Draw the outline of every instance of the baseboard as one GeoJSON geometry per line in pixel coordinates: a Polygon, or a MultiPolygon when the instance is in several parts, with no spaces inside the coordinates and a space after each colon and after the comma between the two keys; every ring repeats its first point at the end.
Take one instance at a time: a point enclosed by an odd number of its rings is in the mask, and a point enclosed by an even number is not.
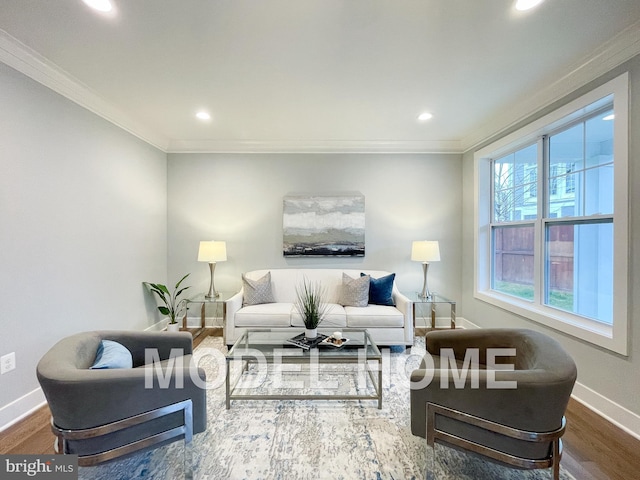
{"type": "MultiPolygon", "coordinates": [[[[217,327],[222,327],[224,323],[220,317],[211,317],[207,316],[205,319],[205,325],[208,327],[212,326],[217,327]]],[[[187,316],[187,328],[197,328],[201,326],[201,316],[187,316]]]]}
{"type": "Polygon", "coordinates": [[[576,381],[573,389],[572,398],[579,402],[625,432],[640,440],[640,416],[588,387],[576,381]]]}
{"type": "Polygon", "coordinates": [[[46,404],[46,400],[42,391],[39,387],[6,405],[0,409],[0,432],[1,432],[33,413],[37,409],[46,404]]]}
{"type": "Polygon", "coordinates": [[[160,321],[144,329],[144,331],[160,331],[164,330],[167,326],[168,322],[168,318],[165,318],[160,321]]]}
{"type": "MultiPolygon", "coordinates": [[[[158,322],[146,328],[145,327],[145,331],[161,331],[165,329],[168,323],[168,318],[164,318],[158,322]]],[[[201,317],[197,316],[187,317],[187,328],[198,328],[201,323],[201,317]]],[[[205,317],[205,325],[210,326],[222,326],[223,322],[219,317],[205,317]]],[[[182,319],[178,322],[182,325],[182,319]]]]}
{"type": "MultiPolygon", "coordinates": [[[[426,317],[418,316],[415,320],[415,328],[431,328],[431,317],[426,317]]],[[[449,328],[451,323],[451,316],[437,316],[436,319],[436,328],[449,328]]],[[[467,320],[463,317],[456,317],[456,328],[480,328],[467,320]]]]}
{"type": "MultiPolygon", "coordinates": [[[[25,395],[0,408],[0,433],[29,415],[42,406],[46,404],[46,400],[40,386],[32,391],[25,395]]],[[[159,322],[146,328],[145,331],[160,331],[167,327],[168,319],[164,319],[159,322]]]]}

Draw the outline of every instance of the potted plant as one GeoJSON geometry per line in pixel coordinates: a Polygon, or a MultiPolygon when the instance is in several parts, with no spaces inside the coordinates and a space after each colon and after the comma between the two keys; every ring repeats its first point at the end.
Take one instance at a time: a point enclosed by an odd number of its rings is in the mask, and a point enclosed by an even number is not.
{"type": "Polygon", "coordinates": [[[317,336],[317,328],[324,318],[328,310],[328,305],[325,300],[326,292],[320,283],[307,282],[305,277],[302,286],[296,286],[296,296],[295,307],[301,316],[305,326],[305,338],[314,340],[317,336]]]}
{"type": "Polygon", "coordinates": [[[179,326],[177,320],[185,307],[187,299],[183,299],[179,300],[179,296],[191,286],[179,288],[182,283],[190,274],[187,274],[176,283],[173,293],[170,293],[168,289],[165,285],[146,282],[143,283],[163,301],[164,305],[158,306],[158,310],[164,315],[169,317],[168,331],[179,331],[179,326]]]}

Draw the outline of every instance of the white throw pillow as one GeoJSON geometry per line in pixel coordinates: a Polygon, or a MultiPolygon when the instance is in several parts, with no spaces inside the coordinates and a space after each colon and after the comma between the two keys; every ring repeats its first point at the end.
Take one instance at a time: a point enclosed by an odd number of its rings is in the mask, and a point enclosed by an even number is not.
{"type": "Polygon", "coordinates": [[[368,306],[370,275],[365,275],[354,279],[343,272],[343,282],[340,294],[340,304],[344,306],[364,307],[368,306]]]}
{"type": "Polygon", "coordinates": [[[257,280],[248,279],[243,273],[242,277],[243,285],[243,306],[271,303],[275,303],[275,297],[274,299],[271,283],[271,274],[269,272],[257,280]]]}

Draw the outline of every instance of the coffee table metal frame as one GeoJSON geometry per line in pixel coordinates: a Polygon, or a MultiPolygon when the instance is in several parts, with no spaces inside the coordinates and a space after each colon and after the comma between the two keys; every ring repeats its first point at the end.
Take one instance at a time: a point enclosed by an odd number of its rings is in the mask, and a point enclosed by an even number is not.
{"type": "MultiPolygon", "coordinates": [[[[382,355],[366,329],[341,329],[345,337],[350,339],[350,343],[339,349],[321,346],[307,351],[287,344],[286,340],[301,332],[294,329],[290,332],[279,330],[260,330],[248,329],[241,335],[226,355],[226,409],[230,409],[232,400],[378,400],[378,409],[382,409],[382,355]],[[350,395],[338,394],[241,394],[236,392],[236,388],[243,375],[249,368],[252,363],[258,363],[255,353],[257,349],[267,364],[274,364],[274,358],[279,362],[290,364],[310,364],[313,358],[319,364],[355,364],[362,363],[375,391],[375,395],[356,394],[350,395]],[[237,378],[231,379],[231,365],[232,361],[242,361],[243,365],[237,378]],[[297,350],[296,355],[281,355],[284,348],[297,350]]],[[[330,334],[332,330],[324,331],[319,329],[321,333],[330,334]]]]}

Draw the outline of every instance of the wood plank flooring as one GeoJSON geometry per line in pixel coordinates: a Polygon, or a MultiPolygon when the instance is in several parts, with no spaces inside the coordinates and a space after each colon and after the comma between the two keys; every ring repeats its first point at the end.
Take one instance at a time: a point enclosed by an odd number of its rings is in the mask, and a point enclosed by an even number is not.
{"type": "MultiPolygon", "coordinates": [[[[577,401],[571,399],[566,415],[567,421],[567,430],[563,438],[564,446],[564,453],[561,464],[578,480],[630,480],[640,478],[638,467],[640,463],[640,441],[612,424],[577,401]]],[[[47,406],[43,406],[21,421],[0,433],[0,454],[53,454],[54,435],[50,431],[50,413],[47,406]]],[[[194,345],[199,344],[203,337],[194,339],[194,345]]]]}

